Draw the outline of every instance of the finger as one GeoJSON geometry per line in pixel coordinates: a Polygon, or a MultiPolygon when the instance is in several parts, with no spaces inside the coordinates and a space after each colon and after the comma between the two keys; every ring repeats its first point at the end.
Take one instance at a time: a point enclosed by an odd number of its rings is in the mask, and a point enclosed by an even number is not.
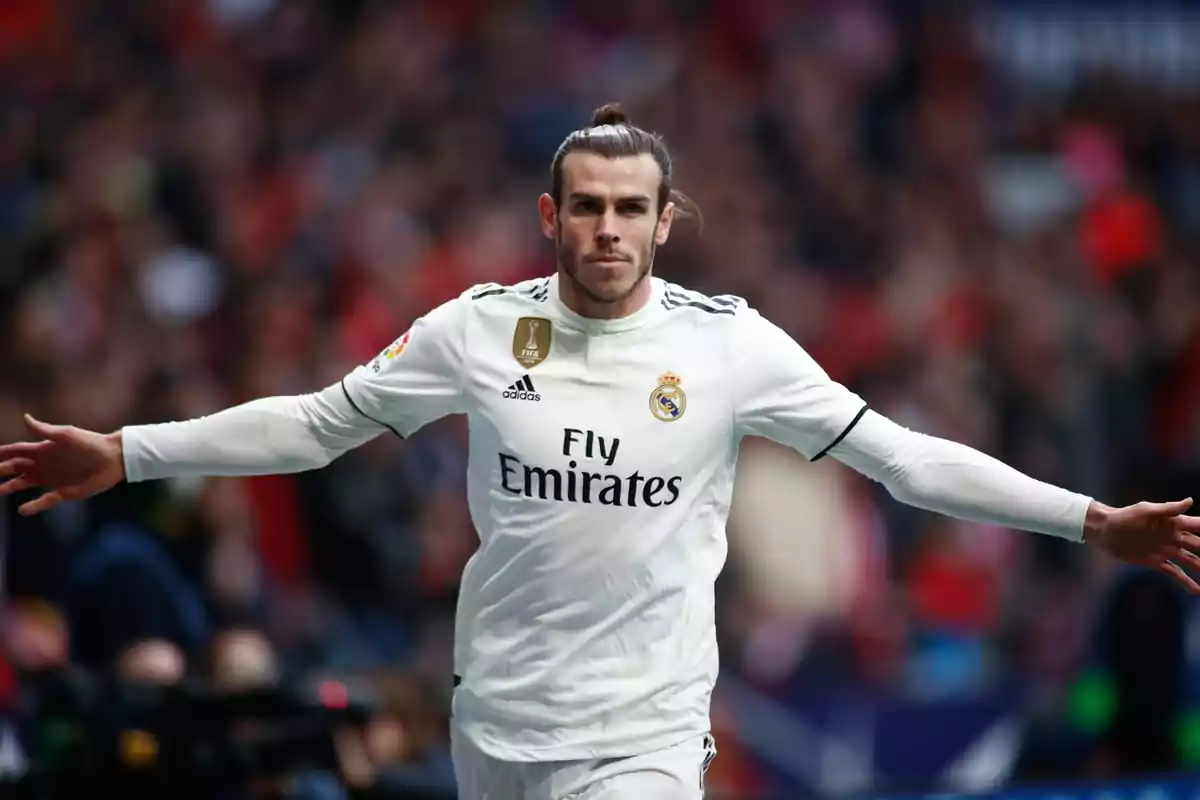
{"type": "Polygon", "coordinates": [[[36,436],[43,439],[49,440],[60,439],[69,426],[56,425],[40,421],[36,419],[31,415],[27,413],[24,416],[25,424],[28,430],[36,436]]]}
{"type": "Polygon", "coordinates": [[[22,516],[32,516],[43,512],[52,508],[60,503],[64,500],[63,496],[57,491],[52,491],[43,494],[37,498],[21,505],[18,510],[22,516]]]}
{"type": "Polygon", "coordinates": [[[19,475],[29,470],[33,465],[33,461],[27,458],[14,458],[6,461],[0,462],[0,478],[10,477],[19,475]]]}
{"type": "Polygon", "coordinates": [[[1200,534],[1200,517],[1194,516],[1181,516],[1176,517],[1174,521],[1177,530],[1192,533],[1200,534]]]}
{"type": "Polygon", "coordinates": [[[16,458],[28,458],[36,456],[46,450],[52,444],[47,441],[41,441],[37,442],[18,442],[5,445],[0,445],[0,461],[10,460],[16,458]]]}
{"type": "Polygon", "coordinates": [[[35,486],[36,484],[28,478],[21,476],[0,483],[0,497],[8,496],[35,486]]]}
{"type": "Polygon", "coordinates": [[[1200,556],[1186,549],[1182,549],[1172,556],[1172,559],[1182,563],[1190,568],[1200,570],[1200,556]]]}
{"type": "Polygon", "coordinates": [[[1176,542],[1179,546],[1194,551],[1200,552],[1200,536],[1183,530],[1176,530],[1176,542]]]}
{"type": "Polygon", "coordinates": [[[1192,506],[1193,502],[1191,498],[1187,498],[1183,500],[1165,503],[1147,503],[1146,508],[1157,516],[1175,517],[1183,514],[1192,506]]]}
{"type": "Polygon", "coordinates": [[[1161,572],[1172,578],[1190,592],[1194,594],[1200,594],[1200,586],[1177,565],[1168,561],[1158,566],[1157,569],[1161,572]]]}

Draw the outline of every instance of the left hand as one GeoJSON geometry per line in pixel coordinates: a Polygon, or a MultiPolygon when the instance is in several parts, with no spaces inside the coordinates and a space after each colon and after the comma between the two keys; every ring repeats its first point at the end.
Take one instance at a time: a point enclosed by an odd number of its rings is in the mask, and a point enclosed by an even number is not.
{"type": "Polygon", "coordinates": [[[1167,575],[1194,594],[1200,594],[1200,586],[1184,571],[1185,567],[1200,569],[1200,557],[1194,552],[1200,549],[1200,517],[1183,515],[1194,502],[1190,499],[1166,503],[1143,502],[1121,508],[1112,508],[1093,502],[1087,511],[1084,540],[1126,563],[1153,568],[1167,575]]]}

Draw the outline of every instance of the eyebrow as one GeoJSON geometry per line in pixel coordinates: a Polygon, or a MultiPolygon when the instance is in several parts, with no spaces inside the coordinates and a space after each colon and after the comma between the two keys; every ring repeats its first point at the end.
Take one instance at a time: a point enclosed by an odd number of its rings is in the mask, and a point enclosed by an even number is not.
{"type": "MultiPolygon", "coordinates": [[[[616,198],[616,204],[629,203],[640,203],[649,205],[651,198],[645,195],[630,195],[616,198]]],[[[576,202],[583,200],[601,201],[600,197],[588,193],[578,192],[572,192],[568,197],[569,201],[576,202]]]]}

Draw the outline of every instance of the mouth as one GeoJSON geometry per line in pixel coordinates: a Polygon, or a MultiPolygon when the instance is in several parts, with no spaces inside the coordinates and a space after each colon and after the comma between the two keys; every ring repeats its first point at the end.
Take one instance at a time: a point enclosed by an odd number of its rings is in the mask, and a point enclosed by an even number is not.
{"type": "Polygon", "coordinates": [[[587,259],[589,263],[615,264],[622,263],[626,263],[630,260],[625,257],[617,255],[603,255],[599,256],[592,256],[587,259]]]}

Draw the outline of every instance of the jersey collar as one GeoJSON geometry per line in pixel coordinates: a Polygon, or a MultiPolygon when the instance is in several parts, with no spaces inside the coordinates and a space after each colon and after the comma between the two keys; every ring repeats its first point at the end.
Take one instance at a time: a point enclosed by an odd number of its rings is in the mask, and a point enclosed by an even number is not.
{"type": "Polygon", "coordinates": [[[600,319],[583,316],[573,311],[562,302],[559,293],[559,276],[556,272],[550,279],[547,303],[554,308],[558,315],[571,326],[589,333],[600,334],[615,333],[634,329],[644,326],[662,311],[663,281],[653,276],[647,277],[651,284],[651,294],[646,304],[633,314],[617,319],[600,319]]]}

